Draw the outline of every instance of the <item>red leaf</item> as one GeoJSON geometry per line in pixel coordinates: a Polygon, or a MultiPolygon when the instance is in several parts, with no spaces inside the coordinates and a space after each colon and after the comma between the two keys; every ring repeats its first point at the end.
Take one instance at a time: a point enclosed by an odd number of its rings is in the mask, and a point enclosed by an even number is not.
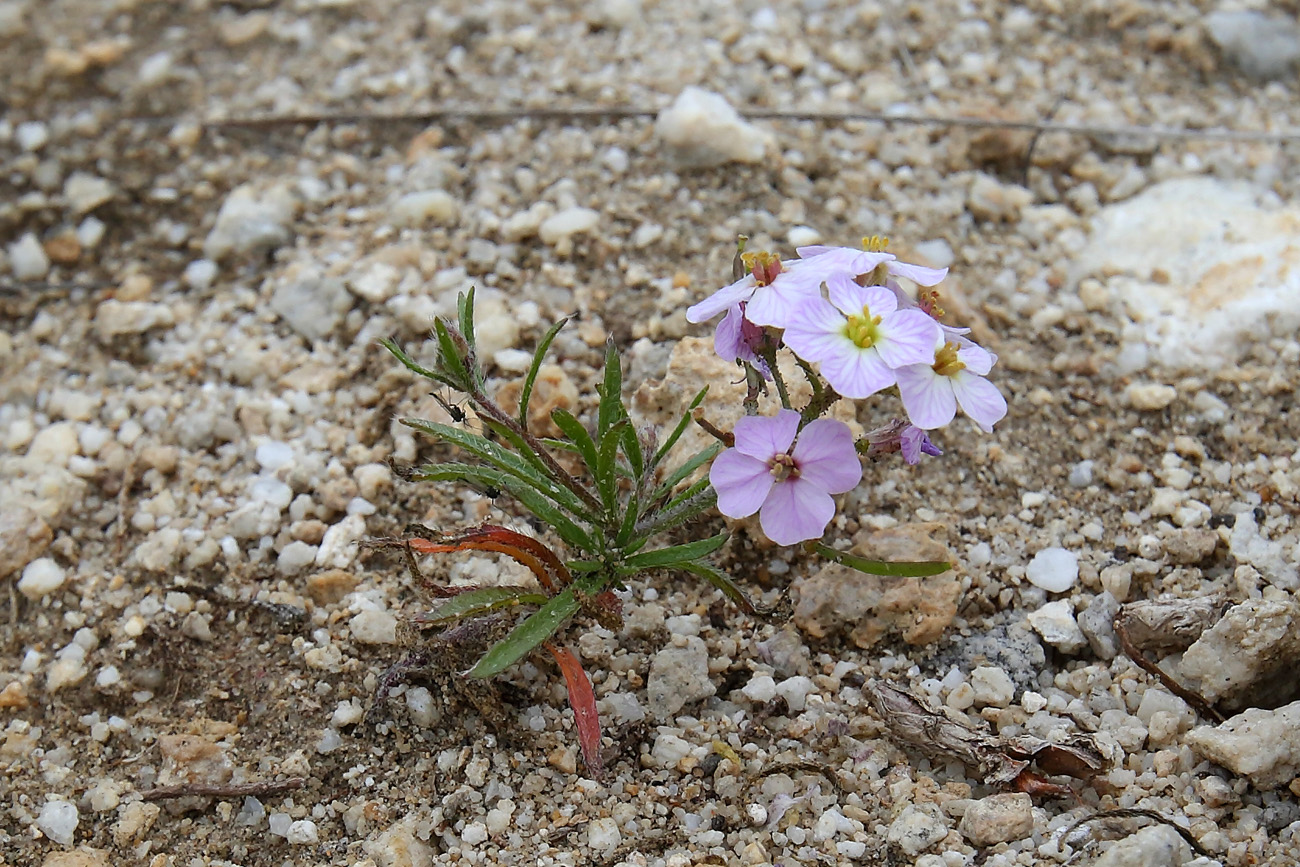
{"type": "Polygon", "coordinates": [[[554,657],[565,679],[569,702],[574,712],[575,724],[584,761],[593,779],[600,779],[603,775],[603,762],[600,754],[601,730],[594,692],[590,681],[576,656],[569,649],[545,641],[544,646],[554,657]]]}
{"type": "Polygon", "coordinates": [[[438,541],[418,537],[407,539],[406,543],[410,550],[422,554],[450,552],[472,549],[494,551],[506,554],[531,570],[545,589],[553,595],[570,582],[572,578],[566,567],[547,546],[535,539],[504,527],[486,524],[457,534],[444,536],[438,541]]]}

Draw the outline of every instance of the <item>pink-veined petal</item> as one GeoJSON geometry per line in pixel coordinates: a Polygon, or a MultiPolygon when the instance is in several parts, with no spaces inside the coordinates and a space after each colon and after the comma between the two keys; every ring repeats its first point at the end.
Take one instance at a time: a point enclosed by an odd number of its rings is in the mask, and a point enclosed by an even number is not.
{"type": "Polygon", "coordinates": [[[805,299],[786,327],[782,339],[789,348],[806,361],[818,361],[822,355],[832,352],[842,343],[848,342],[843,332],[846,319],[831,303],[819,297],[805,299]]]}
{"type": "Polygon", "coordinates": [[[936,322],[920,310],[899,310],[884,317],[880,327],[881,339],[874,344],[883,361],[893,369],[913,364],[934,364],[936,351],[941,345],[942,331],[936,322]]]}
{"type": "Polygon", "coordinates": [[[896,371],[898,388],[905,409],[913,425],[924,430],[931,430],[949,424],[955,416],[957,406],[950,379],[936,373],[930,365],[917,364],[904,367],[896,371]]]}
{"type": "Polygon", "coordinates": [[[747,275],[740,280],[720,289],[704,300],[688,308],[686,314],[687,322],[696,323],[704,322],[729,309],[734,305],[751,297],[757,285],[753,275],[747,275]]]}
{"type": "Polygon", "coordinates": [[[850,490],[861,481],[862,469],[855,447],[852,433],[846,424],[837,420],[822,418],[810,422],[800,433],[792,455],[800,473],[800,479],[817,485],[829,493],[836,494],[850,490]]]}
{"type": "Polygon", "coordinates": [[[756,416],[748,416],[740,419],[734,429],[735,447],[738,452],[766,463],[775,455],[787,452],[795,439],[800,419],[799,413],[793,410],[782,409],[774,417],[756,416]]]}
{"type": "Polygon", "coordinates": [[[988,374],[996,362],[996,355],[963,337],[958,340],[959,349],[956,357],[965,365],[965,369],[976,376],[984,376],[988,374]]]}
{"type": "Polygon", "coordinates": [[[806,540],[820,538],[826,526],[834,516],[835,507],[832,497],[815,484],[801,479],[788,479],[775,485],[760,512],[760,523],[765,535],[778,545],[792,545],[806,540]]]}
{"type": "Polygon", "coordinates": [[[734,449],[727,449],[715,459],[710,471],[710,482],[717,493],[717,506],[722,513],[733,518],[742,518],[751,515],[760,508],[771,490],[774,480],[767,463],[740,453],[734,449]]]}
{"type": "Polygon", "coordinates": [[[898,301],[893,292],[885,287],[877,286],[861,287],[845,274],[837,274],[827,279],[828,297],[833,305],[846,315],[861,315],[864,309],[868,309],[871,316],[884,316],[897,311],[898,301]]]}
{"type": "Polygon", "coordinates": [[[947,268],[938,269],[897,261],[889,263],[888,270],[890,274],[908,279],[921,286],[930,287],[936,285],[944,279],[948,272],[947,268]]]}
{"type": "Polygon", "coordinates": [[[753,324],[781,328],[786,328],[797,311],[808,299],[819,297],[816,284],[801,282],[793,272],[782,272],[771,285],[757,288],[748,302],[744,316],[753,324]]]}
{"type": "Polygon", "coordinates": [[[895,371],[881,359],[880,354],[873,348],[864,350],[844,337],[840,346],[820,359],[820,373],[841,396],[852,399],[863,399],[896,383],[895,371]]]}
{"type": "Polygon", "coordinates": [[[964,370],[950,377],[953,393],[963,412],[987,433],[991,432],[995,423],[1005,417],[1007,410],[1006,400],[997,388],[985,378],[964,370]]]}

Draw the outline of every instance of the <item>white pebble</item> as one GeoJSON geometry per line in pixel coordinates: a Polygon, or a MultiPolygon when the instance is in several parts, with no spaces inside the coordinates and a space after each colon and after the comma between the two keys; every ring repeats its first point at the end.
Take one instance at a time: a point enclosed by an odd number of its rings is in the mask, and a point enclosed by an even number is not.
{"type": "Polygon", "coordinates": [[[53,800],[45,803],[36,821],[37,827],[49,838],[58,844],[66,846],[72,844],[79,817],[77,807],[72,802],[53,800]]]}
{"type": "Polygon", "coordinates": [[[113,185],[106,179],[84,172],[75,172],[64,182],[63,193],[72,212],[79,216],[87,214],[102,205],[112,200],[114,193],[113,185]]]}
{"type": "Polygon", "coordinates": [[[210,259],[199,259],[189,263],[183,273],[183,280],[190,288],[199,291],[205,290],[211,286],[217,275],[217,264],[210,259]]]}
{"type": "Polygon", "coordinates": [[[1143,411],[1156,411],[1165,409],[1173,402],[1177,395],[1176,389],[1172,386],[1156,383],[1133,383],[1126,388],[1125,395],[1128,402],[1133,408],[1143,411]]]}
{"type": "Polygon", "coordinates": [[[292,447],[285,443],[273,440],[269,440],[258,445],[255,454],[257,461],[262,468],[269,471],[273,471],[293,461],[294,453],[292,447]]]}
{"type": "Polygon", "coordinates": [[[293,823],[291,816],[288,813],[278,812],[269,815],[268,821],[270,833],[278,836],[285,837],[293,823]]]}
{"type": "Polygon", "coordinates": [[[481,822],[473,822],[466,825],[460,837],[464,843],[471,845],[480,845],[488,840],[488,832],[485,824],[481,822]]]}
{"type": "Polygon", "coordinates": [[[459,203],[452,195],[441,189],[436,189],[409,193],[398,199],[392,207],[391,216],[393,225],[417,227],[429,221],[440,224],[450,224],[455,222],[459,211],[459,203]]]}
{"type": "Polygon", "coordinates": [[[59,589],[66,581],[66,571],[52,559],[43,557],[32,561],[23,569],[22,576],[18,583],[18,591],[29,600],[37,600],[59,589]]]}
{"type": "Polygon", "coordinates": [[[102,689],[111,687],[121,682],[121,676],[119,671],[115,665],[108,665],[99,672],[96,677],[96,686],[102,689]]]}
{"type": "Polygon", "coordinates": [[[776,692],[785,699],[791,711],[796,713],[804,711],[807,695],[816,692],[816,687],[812,680],[806,676],[798,675],[787,679],[776,685],[776,692]]]}
{"type": "Polygon", "coordinates": [[[396,644],[396,634],[397,620],[393,615],[385,611],[371,609],[359,613],[353,617],[349,624],[351,633],[356,641],[366,644],[396,644]]]}
{"type": "Polygon", "coordinates": [[[32,233],[26,233],[17,241],[9,245],[8,250],[11,267],[15,277],[21,280],[34,279],[44,277],[50,268],[50,261],[37,237],[32,233]]]}
{"type": "Polygon", "coordinates": [[[575,207],[563,210],[546,219],[539,227],[539,236],[544,243],[555,246],[577,234],[588,233],[598,225],[601,216],[598,212],[588,208],[575,207]]]}
{"type": "Polygon", "coordinates": [[[83,248],[94,249],[102,240],[107,228],[105,223],[92,215],[85,218],[76,230],[76,238],[83,248]]]}
{"type": "Polygon", "coordinates": [[[740,691],[751,701],[757,703],[766,703],[776,696],[776,685],[774,679],[768,675],[758,675],[751,678],[747,684],[740,691]]]}
{"type": "Polygon", "coordinates": [[[295,575],[316,561],[317,547],[301,541],[293,541],[284,547],[277,558],[277,569],[281,575],[295,575]]]}
{"type": "Polygon", "coordinates": [[[818,245],[821,241],[821,233],[816,229],[806,226],[795,226],[790,229],[787,235],[787,240],[790,246],[795,247],[818,245]]]}
{"type": "Polygon", "coordinates": [[[20,148],[25,151],[32,152],[36,151],[43,147],[49,140],[48,128],[43,122],[35,121],[28,121],[18,125],[16,129],[16,138],[20,148]]]}
{"type": "Polygon", "coordinates": [[[1045,604],[1037,610],[1028,614],[1028,620],[1032,628],[1042,636],[1042,639],[1064,653],[1074,653],[1087,646],[1087,640],[1077,623],[1071,603],[1063,599],[1045,604]]]}
{"type": "Polygon", "coordinates": [[[1035,586],[1053,593],[1063,593],[1073,587],[1078,577],[1078,555],[1061,547],[1051,547],[1039,551],[1028,565],[1026,572],[1027,580],[1035,586]]]}
{"type": "Polygon", "coordinates": [[[608,850],[618,846],[621,841],[621,833],[616,820],[608,816],[592,820],[587,827],[588,845],[592,850],[608,850]]]}
{"type": "Polygon", "coordinates": [[[316,825],[312,820],[305,819],[292,822],[285,833],[286,842],[295,845],[310,845],[318,842],[318,830],[316,825]]]}
{"type": "Polygon", "coordinates": [[[404,696],[412,721],[422,727],[429,728],[435,721],[435,704],[431,693],[426,687],[416,687],[407,690],[404,696]]]}
{"type": "Polygon", "coordinates": [[[666,144],[677,165],[685,167],[716,167],[730,162],[759,163],[764,159],[768,148],[768,136],[761,130],[742,118],[723,96],[694,86],[687,86],[670,105],[656,118],[655,135],[666,144]]]}

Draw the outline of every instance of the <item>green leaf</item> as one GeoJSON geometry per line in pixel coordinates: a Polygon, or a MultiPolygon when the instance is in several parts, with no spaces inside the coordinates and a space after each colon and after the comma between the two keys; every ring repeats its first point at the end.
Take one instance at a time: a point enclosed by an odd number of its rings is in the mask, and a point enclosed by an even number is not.
{"type": "Polygon", "coordinates": [[[622,519],[615,538],[615,548],[624,550],[624,553],[630,553],[625,547],[631,538],[634,531],[639,514],[639,498],[637,492],[633,489],[625,505],[622,519]]]}
{"type": "Polygon", "coordinates": [[[646,569],[661,568],[683,568],[684,563],[706,557],[720,548],[729,538],[726,532],[713,537],[673,546],[661,548],[630,557],[625,560],[621,571],[627,574],[646,569]]]}
{"type": "Polygon", "coordinates": [[[573,442],[589,473],[594,477],[598,461],[596,444],[584,426],[568,411],[561,409],[556,409],[551,413],[551,418],[564,434],[573,442]]]}
{"type": "Polygon", "coordinates": [[[594,476],[597,488],[607,511],[611,515],[615,513],[617,502],[618,467],[617,460],[622,428],[631,425],[625,420],[620,420],[611,428],[606,430],[600,442],[594,476]]]}
{"type": "Polygon", "coordinates": [[[716,502],[716,493],[708,483],[708,479],[703,479],[690,490],[695,492],[685,499],[676,500],[671,508],[657,510],[637,524],[632,542],[644,541],[658,534],[679,526],[696,517],[702,512],[712,507],[716,502]]]}
{"type": "Polygon", "coordinates": [[[484,614],[500,608],[517,605],[544,605],[550,597],[524,587],[494,586],[469,590],[452,597],[428,613],[415,617],[414,622],[421,624],[435,624],[449,623],[468,617],[484,614]]]}
{"type": "Polygon", "coordinates": [[[640,440],[634,427],[629,421],[626,427],[620,433],[622,444],[623,452],[627,459],[631,472],[631,478],[640,479],[644,471],[644,460],[640,440]]]}
{"type": "Polygon", "coordinates": [[[674,446],[683,434],[686,428],[692,419],[692,412],[701,405],[708,390],[708,386],[704,386],[696,395],[670,435],[659,448],[654,456],[652,464],[657,466],[674,446]]]}
{"type": "Polygon", "coordinates": [[[905,561],[891,562],[871,560],[833,549],[821,542],[815,544],[817,553],[829,560],[867,574],[894,577],[925,577],[940,574],[951,569],[952,565],[944,561],[905,561]]]}
{"type": "Polygon", "coordinates": [[[456,344],[444,321],[439,318],[434,320],[434,331],[439,347],[439,364],[445,368],[454,388],[464,391],[470,391],[471,380],[467,369],[456,344]]]}
{"type": "Polygon", "coordinates": [[[741,588],[734,583],[730,576],[711,564],[698,561],[694,561],[681,564],[675,567],[703,578],[715,587],[722,591],[728,598],[747,612],[753,614],[762,614],[767,610],[757,606],[741,588]]]}
{"type": "Polygon", "coordinates": [[[649,499],[652,504],[670,494],[674,488],[693,473],[699,467],[716,457],[724,449],[720,443],[714,443],[694,455],[678,467],[661,482],[649,499]]]}
{"type": "Polygon", "coordinates": [[[425,481],[467,481],[502,489],[554,530],[565,543],[576,549],[595,553],[600,550],[590,535],[556,507],[555,503],[529,484],[497,469],[461,463],[447,462],[423,467],[416,473],[415,479],[425,481]]]}
{"type": "Polygon", "coordinates": [[[598,410],[597,437],[602,440],[611,427],[627,415],[622,403],[622,376],[620,359],[612,340],[607,342],[603,382],[600,392],[600,399],[598,410]]]}
{"type": "Polygon", "coordinates": [[[561,329],[568,322],[568,317],[564,317],[552,325],[537,346],[529,369],[524,379],[519,403],[518,420],[520,424],[525,430],[528,426],[527,417],[527,411],[535,382],[546,354],[551,344],[561,329]]]}
{"type": "Polygon", "coordinates": [[[589,522],[593,519],[584,503],[568,488],[554,481],[536,465],[476,433],[457,427],[416,419],[402,419],[403,424],[437,439],[458,446],[478,458],[532,486],[539,492],[580,519],[589,522]]]}
{"type": "Polygon", "coordinates": [[[558,630],[580,609],[582,596],[595,594],[600,588],[600,575],[589,575],[583,577],[554,597],[512,630],[508,635],[487,651],[467,674],[475,678],[488,678],[500,673],[521,659],[558,630]]]}
{"type": "Polygon", "coordinates": [[[474,317],[475,287],[471,286],[468,293],[459,293],[457,301],[459,330],[470,348],[471,352],[475,351],[476,343],[476,337],[474,317]]]}

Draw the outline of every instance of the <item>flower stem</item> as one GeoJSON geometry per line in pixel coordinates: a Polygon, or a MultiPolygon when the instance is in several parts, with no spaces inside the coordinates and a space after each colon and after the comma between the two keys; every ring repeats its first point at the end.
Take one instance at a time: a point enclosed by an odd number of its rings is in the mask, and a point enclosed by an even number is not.
{"type": "Polygon", "coordinates": [[[764,348],[761,356],[766,363],[772,375],[774,384],[782,407],[786,409],[792,409],[785,382],[777,364],[775,348],[764,348]]]}

